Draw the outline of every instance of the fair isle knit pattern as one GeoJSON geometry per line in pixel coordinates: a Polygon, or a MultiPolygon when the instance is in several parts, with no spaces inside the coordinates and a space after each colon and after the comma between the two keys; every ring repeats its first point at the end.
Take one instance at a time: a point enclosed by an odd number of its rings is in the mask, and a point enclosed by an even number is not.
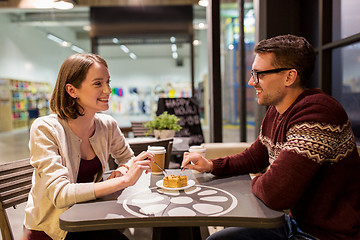
{"type": "Polygon", "coordinates": [[[333,163],[337,162],[346,157],[351,153],[355,146],[353,139],[350,122],[348,120],[343,126],[314,122],[309,122],[299,123],[292,126],[287,133],[287,141],[284,143],[272,143],[270,139],[264,136],[260,137],[261,141],[267,148],[269,152],[269,159],[271,164],[277,158],[281,150],[286,150],[295,152],[320,164],[325,163],[323,162],[333,163]]]}
{"type": "MultiPolygon", "coordinates": [[[[261,142],[268,150],[269,159],[270,165],[275,161],[279,154],[282,149],[283,149],[284,143],[277,142],[276,144],[273,143],[270,138],[267,137],[261,134],[260,134],[259,138],[261,142]]],[[[262,130],[261,131],[262,133],[262,130]]]]}

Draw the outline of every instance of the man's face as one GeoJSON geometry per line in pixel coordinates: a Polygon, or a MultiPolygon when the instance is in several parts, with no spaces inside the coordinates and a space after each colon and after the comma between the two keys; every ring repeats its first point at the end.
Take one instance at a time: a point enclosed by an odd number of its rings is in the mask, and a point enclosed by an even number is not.
{"type": "MultiPolygon", "coordinates": [[[[284,69],[284,71],[258,74],[258,78],[259,82],[257,84],[252,76],[248,82],[248,85],[254,87],[256,91],[256,95],[258,99],[258,103],[262,105],[268,106],[273,105],[278,108],[284,103],[286,92],[285,80],[289,71],[284,69]]],[[[268,53],[264,54],[256,54],[252,67],[252,71],[258,72],[275,69],[279,68],[272,65],[273,61],[273,53],[268,53]]]]}

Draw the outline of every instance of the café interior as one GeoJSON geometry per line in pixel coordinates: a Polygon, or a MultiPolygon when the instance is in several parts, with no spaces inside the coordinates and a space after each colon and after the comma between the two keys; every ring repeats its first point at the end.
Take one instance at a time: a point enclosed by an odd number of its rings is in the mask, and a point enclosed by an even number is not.
{"type": "MultiPolygon", "coordinates": [[[[39,0],[6,0],[0,2],[0,117],[0,164],[29,157],[29,130],[33,118],[49,114],[49,100],[61,64],[68,55],[78,52],[91,52],[99,54],[108,61],[111,78],[112,95],[107,113],[114,117],[128,138],[135,138],[131,128],[131,121],[150,121],[157,113],[159,98],[192,98],[196,100],[204,144],[221,143],[229,145],[238,143],[249,144],[256,139],[266,108],[257,104],[254,90],[247,85],[254,56],[252,51],[255,44],[262,39],[288,33],[304,36],[316,48],[317,58],[315,71],[312,77],[313,85],[334,97],[343,105],[350,119],[357,143],[360,144],[360,72],[358,67],[360,60],[360,24],[352,24],[360,21],[360,4],[357,0],[337,1],[308,0],[302,1],[290,0],[137,0],[90,0],[56,1],[74,5],[68,9],[62,9],[51,1],[39,0]],[[31,111],[34,107],[39,111],[34,116],[31,111]]],[[[7,210],[15,240],[21,237],[24,203],[7,210]]],[[[125,229],[127,236],[132,239],[151,239],[152,229],[148,227],[125,229]]],[[[223,227],[208,227],[203,235],[207,235],[223,227]]],[[[178,167],[176,160],[171,166],[178,167]]]]}

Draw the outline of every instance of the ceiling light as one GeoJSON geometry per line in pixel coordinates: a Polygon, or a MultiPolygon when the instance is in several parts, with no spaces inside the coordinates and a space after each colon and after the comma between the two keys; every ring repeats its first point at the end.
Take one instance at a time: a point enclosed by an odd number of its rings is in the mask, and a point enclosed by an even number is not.
{"type": "Polygon", "coordinates": [[[208,0],[199,0],[198,5],[203,7],[207,7],[208,5],[208,0]]]}
{"type": "Polygon", "coordinates": [[[202,44],[203,43],[199,40],[195,39],[193,42],[194,47],[195,46],[198,46],[202,44]]]}
{"type": "Polygon", "coordinates": [[[176,39],[176,38],[172,36],[171,38],[170,36],[170,39],[171,43],[175,43],[176,39]]]}
{"type": "Polygon", "coordinates": [[[27,2],[21,1],[19,7],[22,8],[29,8],[33,7],[34,8],[38,8],[42,9],[51,8],[53,7],[53,3],[51,1],[41,0],[36,0],[36,1],[25,3],[27,2]]]}
{"type": "Polygon", "coordinates": [[[138,59],[137,58],[137,57],[134,53],[130,53],[129,55],[131,59],[132,58],[134,60],[138,59]]]}
{"type": "Polygon", "coordinates": [[[121,44],[120,40],[116,38],[113,38],[112,41],[114,44],[120,45],[120,49],[125,53],[130,55],[128,56],[134,60],[138,59],[137,58],[136,54],[132,53],[128,47],[123,44],[121,44]]]}
{"type": "Polygon", "coordinates": [[[125,53],[129,53],[131,51],[124,45],[120,45],[121,50],[125,52],[125,53]]]}
{"type": "Polygon", "coordinates": [[[77,45],[72,45],[71,48],[73,51],[80,53],[84,53],[85,52],[82,48],[75,46],[77,45]]]}
{"type": "Polygon", "coordinates": [[[175,59],[179,58],[178,57],[178,53],[177,52],[173,52],[172,54],[172,58],[175,59]]]}
{"type": "Polygon", "coordinates": [[[55,7],[53,8],[64,10],[72,9],[73,8],[75,3],[73,2],[75,1],[69,0],[59,0],[55,1],[53,5],[55,7]]]}
{"type": "Polygon", "coordinates": [[[65,47],[71,47],[72,50],[78,52],[78,53],[82,53],[85,52],[83,49],[75,45],[74,45],[70,42],[64,40],[52,34],[47,34],[47,38],[59,44],[60,46],[65,47]]]}
{"type": "Polygon", "coordinates": [[[197,23],[195,24],[194,22],[193,27],[193,28],[197,30],[203,30],[207,29],[207,24],[203,22],[199,22],[201,23],[197,23]]]}
{"type": "Polygon", "coordinates": [[[51,34],[47,34],[47,38],[55,42],[64,47],[68,47],[72,44],[66,41],[51,34]]]}
{"type": "Polygon", "coordinates": [[[85,31],[90,31],[91,30],[91,26],[90,25],[86,25],[81,28],[85,31]]]}
{"type": "Polygon", "coordinates": [[[64,41],[61,43],[61,46],[66,47],[70,47],[72,44],[70,42],[64,41]]]}

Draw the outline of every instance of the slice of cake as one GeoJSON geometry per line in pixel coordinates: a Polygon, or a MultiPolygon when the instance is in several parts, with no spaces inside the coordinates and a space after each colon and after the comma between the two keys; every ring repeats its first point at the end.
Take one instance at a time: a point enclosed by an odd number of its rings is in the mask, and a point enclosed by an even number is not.
{"type": "Polygon", "coordinates": [[[173,188],[178,188],[183,187],[187,185],[187,176],[170,175],[163,177],[163,185],[164,187],[173,188]]]}

